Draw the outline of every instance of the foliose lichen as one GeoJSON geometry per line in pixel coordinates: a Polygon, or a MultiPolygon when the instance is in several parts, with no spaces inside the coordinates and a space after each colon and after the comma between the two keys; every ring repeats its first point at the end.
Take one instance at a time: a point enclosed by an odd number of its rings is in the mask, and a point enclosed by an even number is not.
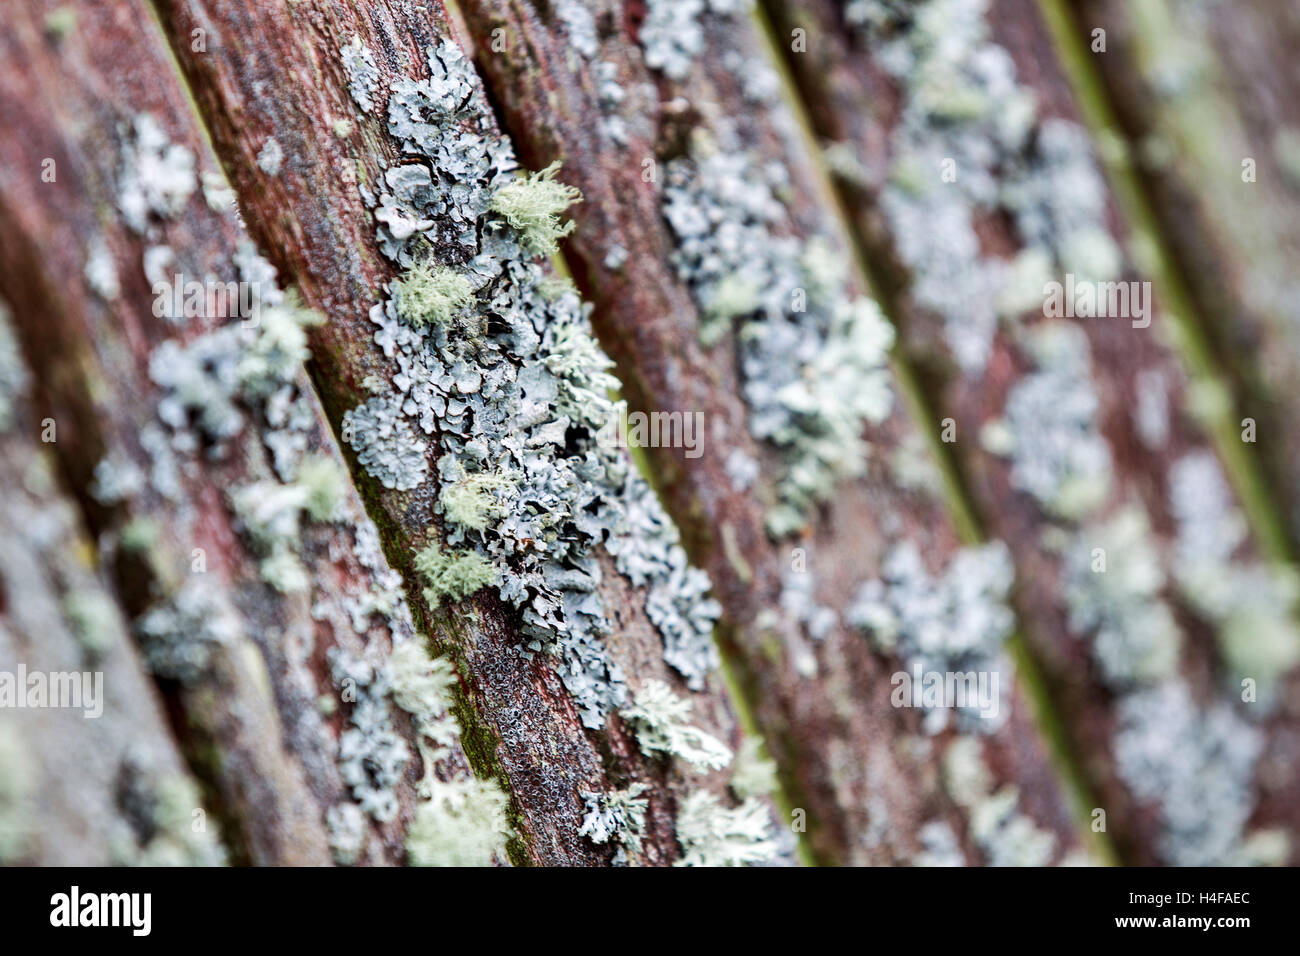
{"type": "Polygon", "coordinates": [[[590,837],[597,845],[613,841],[619,843],[622,849],[634,854],[640,854],[642,847],[642,837],[645,829],[648,800],[640,795],[649,789],[647,785],[634,783],[627,788],[605,792],[582,794],[586,813],[578,834],[590,837]]]}
{"type": "Polygon", "coordinates": [[[1185,683],[1173,680],[1124,696],[1119,705],[1120,726],[1115,737],[1114,755],[1118,771],[1139,799],[1157,806],[1164,828],[1159,841],[1163,856],[1171,866],[1229,865],[1249,861],[1242,859],[1243,831],[1254,807],[1253,778],[1262,743],[1258,731],[1238,718],[1227,704],[1216,703],[1206,707],[1196,706],[1185,683]]]}
{"type": "Polygon", "coordinates": [[[638,692],[634,703],[620,711],[620,715],[634,728],[641,751],[650,756],[662,754],[678,757],[699,768],[717,770],[727,766],[732,760],[732,751],[719,740],[701,729],[687,723],[691,716],[691,703],[677,696],[663,681],[647,680],[638,692]]]}
{"type": "Polygon", "coordinates": [[[127,225],[137,233],[145,233],[151,216],[170,217],[180,212],[196,187],[195,157],[192,151],[183,145],[172,143],[158,121],[151,114],[140,114],[133,120],[132,135],[124,142],[118,179],[117,204],[127,225]]]}
{"type": "Polygon", "coordinates": [[[235,640],[238,634],[237,626],[229,610],[220,603],[210,587],[200,577],[189,577],[181,588],[168,598],[155,604],[138,619],[135,625],[146,663],[154,674],[189,684],[197,683],[210,674],[214,650],[235,640]]]}
{"type": "Polygon", "coordinates": [[[640,27],[639,42],[643,50],[646,64],[674,80],[682,80],[688,76],[694,62],[705,49],[705,35],[700,21],[707,13],[720,17],[728,17],[747,11],[752,5],[752,0],[647,0],[646,17],[640,27]]]}
{"type": "Polygon", "coordinates": [[[1042,829],[1018,809],[1019,795],[1016,786],[1008,785],[994,792],[991,774],[981,756],[981,744],[977,738],[957,737],[948,747],[944,755],[943,767],[945,786],[954,800],[968,811],[970,836],[985,855],[987,865],[1041,867],[1049,863],[1054,853],[1056,840],[1053,834],[1042,829]]]}
{"type": "Polygon", "coordinates": [[[677,239],[672,263],[707,319],[700,333],[708,345],[733,325],[739,347],[750,433],[782,450],[785,466],[777,481],[779,504],[768,515],[769,530],[777,537],[804,527],[815,505],[829,498],[840,480],[862,473],[867,449],[861,437],[866,424],[883,422],[892,411],[894,399],[887,362],[895,333],[872,299],[850,294],[847,258],[824,239],[803,241],[786,233],[788,216],[776,193],[788,185],[787,172],[778,164],[758,165],[745,151],[725,152],[701,134],[696,137],[691,155],[667,164],[661,211],[677,239]]]}
{"type": "MultiPolygon", "coordinates": [[[[919,667],[922,672],[1011,672],[1011,666],[1003,647],[1013,630],[1016,618],[1007,603],[1015,571],[1007,547],[1001,541],[959,549],[944,572],[932,576],[913,541],[896,543],[883,562],[881,577],[864,582],[845,615],[850,623],[866,633],[880,652],[897,655],[909,670],[919,667]]],[[[999,705],[997,718],[982,714],[978,702],[970,701],[957,711],[959,725],[966,730],[991,732],[1000,726],[1007,710],[999,705]]],[[[942,708],[929,710],[924,724],[928,732],[937,733],[948,725],[949,710],[942,708]]],[[[1010,679],[998,685],[999,695],[1006,694],[1010,679]]]]}
{"type": "Polygon", "coordinates": [[[943,318],[948,346],[959,367],[968,372],[984,369],[1001,314],[1010,318],[1036,304],[1048,264],[1095,282],[1109,279],[1119,271],[1120,254],[1106,227],[1106,193],[1085,130],[1068,120],[1041,117],[1034,93],[1017,82],[1014,61],[1005,49],[990,40],[985,14],[989,0],[924,0],[918,3],[859,0],[846,6],[844,15],[898,85],[902,100],[901,115],[892,135],[892,167],[881,201],[901,256],[915,275],[910,294],[919,305],[943,318]],[[983,254],[975,226],[980,216],[1009,212],[1025,247],[1013,262],[983,254]]]}
{"type": "Polygon", "coordinates": [[[1190,452],[1175,462],[1170,475],[1170,505],[1178,527],[1175,543],[1175,578],[1186,601],[1217,626],[1217,636],[1235,684],[1244,676],[1255,679],[1268,700],[1279,678],[1300,661],[1300,635],[1293,617],[1300,604],[1300,580],[1294,570],[1241,554],[1249,532],[1245,518],[1235,504],[1218,462],[1209,451],[1190,452]]]}
{"type": "Polygon", "coordinates": [[[373,53],[358,36],[354,36],[350,42],[341,48],[340,55],[348,80],[349,93],[360,109],[366,114],[373,111],[380,81],[380,76],[373,53]]]}
{"type": "Polygon", "coordinates": [[[684,797],[679,807],[676,822],[677,839],[684,851],[674,866],[746,866],[765,862],[774,858],[780,850],[772,837],[771,823],[767,809],[759,799],[749,799],[733,809],[724,806],[717,796],[707,791],[693,791],[684,797]]]}
{"type": "Polygon", "coordinates": [[[476,779],[465,774],[444,774],[445,780],[434,769],[450,756],[460,737],[460,726],[450,712],[449,692],[456,679],[451,663],[444,658],[431,658],[419,641],[409,640],[394,647],[389,663],[393,701],[412,715],[425,774],[416,790],[421,799],[405,841],[411,863],[418,866],[489,866],[500,853],[509,830],[505,818],[506,798],[495,782],[476,779]]]}
{"type": "Polygon", "coordinates": [[[1088,345],[1083,330],[1060,320],[1037,324],[1023,335],[1026,348],[1037,364],[1037,369],[1017,380],[1006,400],[1003,419],[988,424],[980,437],[987,450],[1010,457],[1012,485],[1030,495],[1054,516],[1074,519],[1087,514],[1105,500],[1111,486],[1112,463],[1110,449],[1099,428],[1099,402],[1092,380],[1088,345]]]}
{"type": "Polygon", "coordinates": [[[1063,562],[1063,589],[1069,612],[1069,627],[1076,633],[1091,635],[1093,653],[1105,681],[1117,688],[1155,681],[1176,673],[1180,651],[1180,631],[1163,596],[1165,576],[1145,511],[1138,505],[1127,506],[1105,521],[1090,525],[1074,536],[1063,562]]]}

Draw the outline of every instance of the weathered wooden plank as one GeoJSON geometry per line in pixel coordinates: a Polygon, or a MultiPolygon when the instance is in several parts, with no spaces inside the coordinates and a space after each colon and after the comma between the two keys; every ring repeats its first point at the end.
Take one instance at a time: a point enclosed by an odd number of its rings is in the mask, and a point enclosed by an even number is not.
{"type": "MultiPolygon", "coordinates": [[[[1,289],[10,303],[34,372],[32,395],[63,476],[75,492],[115,589],[104,614],[128,617],[190,760],[203,776],[232,862],[318,864],[331,861],[389,863],[407,859],[406,832],[456,787],[472,791],[465,757],[420,664],[424,660],[396,574],[388,567],[304,371],[303,309],[280,294],[234,217],[233,198],[197,127],[162,38],[141,9],[133,19],[107,4],[83,8],[75,32],[51,38],[45,25],[54,5],[31,4],[15,14],[4,40],[6,64],[0,95],[5,128],[30,131],[0,146],[1,289]],[[416,794],[422,762],[433,792],[416,794]]],[[[54,844],[42,863],[61,858],[54,844]]]]}
{"type": "MultiPolygon", "coordinates": [[[[795,3],[765,2],[783,43],[862,243],[903,329],[904,346],[952,429],[953,451],[989,532],[1011,546],[1019,575],[1018,604],[1027,635],[1124,858],[1134,861],[1199,862],[1287,858],[1295,821],[1284,807],[1296,780],[1280,768],[1294,734],[1284,705],[1297,643],[1288,570],[1270,563],[1242,519],[1270,514],[1256,499],[1234,501],[1214,451],[1227,455],[1229,473],[1239,478],[1242,460],[1202,362],[1191,386],[1167,341],[1187,335],[1158,305],[1148,328],[1141,313],[1068,322],[1049,317],[1045,282],[1144,281],[1140,243],[1132,260],[1122,255],[1123,227],[1043,24],[1031,3],[795,3]],[[1268,687],[1273,704],[1242,702],[1241,681],[1268,687]],[[1207,788],[1200,780],[1232,774],[1233,787],[1207,788]]],[[[1155,282],[1157,304],[1170,289],[1155,282]]]]}
{"type": "Polygon", "coordinates": [[[95,548],[85,533],[78,505],[61,490],[57,462],[39,438],[42,426],[28,397],[34,378],[19,350],[8,306],[0,301],[0,482],[7,491],[0,501],[0,827],[0,863],[70,865],[174,864],[213,865],[225,859],[216,819],[211,819],[172,737],[159,695],[148,679],[112,591],[95,568],[95,548]]]}
{"type": "Polygon", "coordinates": [[[571,293],[545,303],[550,273],[486,205],[510,181],[513,164],[472,72],[459,62],[446,20],[435,5],[309,3],[251,10],[225,3],[159,3],[164,23],[234,184],[250,229],[328,322],[311,332],[315,374],[327,409],[360,455],[361,485],[381,526],[390,559],[414,581],[415,550],[431,545],[488,557],[502,576],[503,599],[484,595],[450,612],[421,606],[437,636],[463,668],[473,740],[471,759],[501,772],[516,800],[521,859],[545,863],[605,863],[617,856],[647,863],[709,860],[700,827],[735,828],[756,859],[782,850],[759,830],[769,806],[759,794],[731,816],[708,801],[741,791],[713,742],[691,750],[673,730],[674,749],[714,766],[707,773],[659,759],[646,710],[672,708],[659,691],[669,687],[684,700],[690,726],[739,750],[742,736],[719,679],[709,672],[713,610],[651,491],[628,468],[626,455],[601,448],[594,431],[596,413],[607,415],[601,354],[571,293]],[[486,317],[486,328],[423,332],[415,312],[384,314],[398,269],[382,253],[381,240],[398,259],[473,282],[469,305],[486,317]],[[502,511],[479,527],[449,520],[445,493],[461,470],[495,481],[482,463],[506,463],[502,511]],[[558,381],[570,393],[569,428],[559,446],[509,383],[528,381],[543,394],[558,381]],[[592,842],[592,805],[625,798],[634,787],[648,800],[640,840],[620,824],[603,843],[592,842]],[[373,428],[392,415],[423,461],[388,469],[396,450],[373,428]],[[436,367],[453,368],[468,397],[440,394],[436,367]],[[436,177],[449,193],[403,194],[419,175],[436,177]],[[568,331],[531,344],[520,322],[568,331]],[[404,241],[402,230],[419,224],[428,249],[404,241]],[[195,52],[188,40],[196,29],[209,30],[207,50],[195,52]],[[594,577],[603,610],[588,604],[594,577]],[[266,162],[270,137],[283,159],[266,162]],[[467,422],[454,408],[471,404],[467,422]],[[548,563],[541,546],[560,555],[548,563]]]}
{"type": "Polygon", "coordinates": [[[1285,509],[1284,532],[1294,555],[1300,536],[1300,506],[1295,475],[1300,474],[1300,432],[1291,425],[1298,411],[1292,386],[1300,361],[1293,265],[1300,251],[1300,96],[1291,60],[1300,20],[1286,5],[1250,2],[1216,7],[1192,3],[1145,0],[1137,5],[1082,1],[1062,6],[1070,12],[1062,40],[1078,48],[1080,70],[1096,77],[1095,95],[1127,149],[1117,151],[1140,186],[1157,229],[1215,358],[1230,375],[1235,420],[1252,419],[1253,449],[1268,469],[1269,488],[1285,509]]]}

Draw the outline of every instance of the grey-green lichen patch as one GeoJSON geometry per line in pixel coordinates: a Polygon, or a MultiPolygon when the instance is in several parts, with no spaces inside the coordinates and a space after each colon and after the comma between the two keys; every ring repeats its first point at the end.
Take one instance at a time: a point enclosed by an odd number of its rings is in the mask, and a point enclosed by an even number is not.
{"type": "Polygon", "coordinates": [[[650,756],[664,754],[680,758],[700,769],[720,770],[730,763],[733,755],[729,748],[718,739],[689,723],[692,708],[690,702],[679,697],[662,681],[647,680],[637,693],[633,704],[620,710],[620,715],[634,728],[641,751],[650,756]]]}
{"type": "Polygon", "coordinates": [[[936,820],[922,825],[917,832],[917,839],[921,848],[912,861],[913,865],[919,867],[958,867],[966,865],[966,861],[957,837],[952,828],[946,821],[936,820]]]}
{"type": "Polygon", "coordinates": [[[428,471],[426,442],[420,438],[403,416],[401,404],[384,397],[376,397],[345,413],[342,424],[343,435],[357,454],[358,462],[386,488],[402,491],[413,489],[424,481],[428,471]]]}
{"type": "Polygon", "coordinates": [[[598,845],[613,841],[620,845],[620,858],[625,859],[626,853],[639,854],[642,848],[642,838],[645,830],[648,800],[641,795],[649,789],[648,785],[633,783],[628,788],[606,792],[582,794],[586,810],[578,835],[587,836],[598,845]]]}
{"type": "MultiPolygon", "coordinates": [[[[171,435],[142,430],[141,443],[154,459],[153,487],[167,497],[178,498],[179,482],[173,455],[221,460],[251,419],[258,421],[257,438],[269,454],[274,476],[248,480],[230,488],[229,497],[243,532],[260,557],[263,579],[283,593],[307,590],[309,578],[297,554],[303,523],[335,521],[348,481],[338,464],[322,454],[305,454],[316,415],[299,387],[303,363],[309,356],[305,329],[322,319],[276,286],[275,270],[244,243],[234,257],[242,281],[252,292],[251,313],[182,343],[170,339],[157,347],[150,359],[150,376],[163,390],[157,413],[171,435]]],[[[99,492],[121,498],[135,493],[135,487],[122,487],[122,469],[107,459],[96,470],[99,492]]]]}
{"type": "Polygon", "coordinates": [[[1125,696],[1119,704],[1120,725],[1114,740],[1114,756],[1119,773],[1140,801],[1158,806],[1163,829],[1159,843],[1167,864],[1182,866],[1230,865],[1243,862],[1244,829],[1252,811],[1254,769],[1262,744],[1258,731],[1241,720],[1227,704],[1217,703],[1204,708],[1194,703],[1189,690],[1181,681],[1171,681],[1125,696]]]}
{"type": "Polygon", "coordinates": [[[595,59],[599,51],[599,41],[594,14],[579,0],[558,0],[554,5],[555,12],[564,24],[570,46],[587,60],[595,59]]]}
{"type": "Polygon", "coordinates": [[[864,426],[887,419],[894,404],[887,363],[895,334],[873,300],[850,294],[847,258],[821,238],[805,242],[785,233],[788,216],[777,196],[788,184],[787,172],[778,164],[760,165],[743,151],[725,152],[699,134],[689,157],[673,160],[667,168],[662,210],[677,240],[672,262],[706,319],[700,333],[708,341],[716,340],[728,326],[736,328],[751,434],[780,448],[786,464],[776,483],[780,503],[768,515],[769,530],[778,537],[804,527],[815,504],[827,500],[840,480],[860,474],[865,464],[864,426]]]}
{"type": "Polygon", "coordinates": [[[1177,669],[1181,636],[1172,614],[1162,597],[1165,576],[1145,511],[1138,505],[1129,505],[1106,520],[1085,527],[1073,536],[1063,562],[1063,589],[1069,612],[1070,630],[1092,636],[1092,652],[1107,683],[1120,688],[1173,676],[1177,669]]]}
{"type": "Polygon", "coordinates": [[[752,0],[647,0],[646,16],[640,27],[639,40],[647,65],[674,80],[682,80],[688,76],[695,60],[703,53],[706,42],[701,20],[707,13],[720,17],[728,17],[747,11],[752,5],[752,0]]]}
{"type": "Polygon", "coordinates": [[[1183,595],[1197,611],[1217,625],[1219,642],[1235,684],[1243,677],[1253,678],[1267,695],[1282,675],[1300,662],[1300,635],[1294,619],[1300,604],[1300,582],[1293,568],[1268,564],[1256,558],[1243,558],[1240,553],[1249,533],[1245,519],[1235,504],[1217,459],[1207,451],[1191,452],[1174,463],[1170,477],[1170,503],[1178,530],[1174,548],[1175,578],[1183,595]]]}
{"type": "Polygon", "coordinates": [[[1025,277],[1040,274],[1044,260],[1088,280],[1107,280],[1118,272],[1120,253],[1105,227],[1106,194],[1085,130],[1066,120],[1039,117],[1034,93],[1016,81],[1015,65],[1005,49],[990,41],[985,15],[988,0],[926,0],[915,4],[864,0],[847,5],[846,18],[901,89],[902,113],[892,135],[892,168],[881,201],[900,254],[915,275],[910,293],[918,304],[943,318],[948,348],[964,371],[979,371],[986,365],[1000,314],[1012,315],[1035,303],[1025,277]],[[1025,248],[1012,264],[983,254],[975,226],[978,217],[1003,210],[1012,216],[1025,248]]]}
{"type": "Polygon", "coordinates": [[[355,864],[361,856],[365,843],[368,826],[364,812],[357,804],[344,802],[331,807],[326,813],[326,826],[331,855],[338,864],[348,866],[355,864]]]}
{"type": "MultiPolygon", "coordinates": [[[[959,549],[944,572],[932,576],[914,542],[904,541],[892,547],[882,566],[881,577],[864,582],[845,615],[851,624],[865,632],[880,651],[898,656],[909,669],[929,673],[1007,673],[1007,680],[998,682],[997,691],[1002,697],[1010,686],[1010,663],[1002,650],[1014,627],[1014,615],[1007,603],[1015,571],[1007,547],[1000,542],[959,549]]],[[[1006,708],[998,706],[988,715],[977,701],[969,700],[957,712],[959,725],[966,730],[994,731],[1005,718],[1006,708]]],[[[925,728],[933,734],[948,726],[949,709],[935,708],[926,713],[925,728]]]]}
{"type": "Polygon", "coordinates": [[[399,808],[398,788],[412,755],[393,724],[389,701],[410,715],[424,775],[416,787],[417,803],[405,843],[412,865],[489,866],[501,854],[508,829],[505,815],[506,799],[496,783],[473,778],[451,759],[458,751],[460,726],[450,711],[451,694],[457,676],[447,659],[431,657],[408,627],[394,629],[394,645],[389,655],[373,644],[364,658],[339,649],[331,651],[331,672],[345,705],[350,705],[349,722],[339,741],[338,768],[356,803],[335,805],[326,816],[335,860],[347,866],[361,858],[368,828],[363,813],[384,824],[395,819],[399,808]]]}
{"type": "Polygon", "coordinates": [[[835,609],[817,602],[815,593],[816,577],[810,570],[797,571],[783,568],[780,604],[791,620],[798,622],[813,640],[822,641],[839,622],[839,616],[835,609]]]}
{"type": "Polygon", "coordinates": [[[411,756],[405,741],[396,731],[385,699],[390,689],[390,676],[385,666],[336,648],[331,653],[331,672],[335,685],[352,705],[348,726],[340,737],[338,759],[340,774],[361,809],[379,822],[389,822],[396,817],[399,805],[395,789],[411,756]]]}
{"type": "Polygon", "coordinates": [[[524,247],[534,255],[550,256],[558,251],[558,239],[570,233],[575,225],[572,221],[565,222],[561,217],[568,207],[581,199],[580,191],[555,180],[561,166],[558,161],[538,172],[528,174],[496,190],[488,208],[503,217],[510,226],[518,232],[524,247]]]}
{"type": "Polygon", "coordinates": [[[350,43],[341,48],[340,55],[348,80],[349,94],[364,113],[369,113],[373,111],[380,81],[379,71],[372,51],[363,43],[360,37],[354,36],[350,43]]]}
{"type": "Polygon", "coordinates": [[[502,499],[506,493],[517,486],[519,476],[506,472],[477,472],[444,484],[439,495],[439,505],[447,520],[457,525],[480,532],[485,531],[493,520],[504,516],[507,508],[502,499]]]}
{"type": "Polygon", "coordinates": [[[403,266],[411,265],[418,242],[439,240],[443,245],[458,244],[465,260],[479,252],[478,222],[496,189],[511,182],[516,165],[510,140],[496,135],[476,74],[458,47],[447,40],[428,51],[429,79],[417,81],[401,77],[392,83],[388,107],[389,130],[407,156],[419,160],[392,167],[385,173],[385,187],[376,201],[380,243],[385,254],[403,266]]]}
{"type": "Polygon", "coordinates": [[[709,596],[710,582],[706,573],[690,565],[686,552],[681,546],[678,531],[661,506],[652,488],[639,475],[630,472],[626,477],[622,497],[623,519],[607,542],[608,550],[614,554],[617,569],[636,587],[649,586],[645,604],[646,614],[663,637],[665,662],[679,672],[692,690],[703,690],[707,676],[717,668],[719,661],[712,630],[722,612],[721,605],[709,596]]]}
{"type": "MultiPolygon", "coordinates": [[[[526,653],[552,653],[587,726],[598,727],[625,699],[624,678],[605,653],[603,638],[610,626],[600,597],[601,571],[597,548],[608,547],[622,572],[650,587],[646,610],[664,637],[665,658],[697,687],[715,660],[709,636],[720,609],[707,596],[707,578],[690,566],[652,491],[636,477],[625,454],[599,440],[601,430],[621,409],[608,395],[619,386],[591,330],[587,306],[535,261],[535,250],[567,229],[558,218],[574,194],[554,179],[554,170],[517,180],[511,144],[497,135],[475,73],[455,45],[445,42],[429,52],[429,80],[395,79],[388,105],[389,129],[409,161],[386,171],[386,189],[373,199],[381,250],[407,269],[437,250],[439,268],[460,277],[457,318],[474,316],[474,334],[465,335],[460,323],[420,323],[402,303],[401,288],[371,310],[376,342],[393,366],[389,380],[372,379],[373,398],[345,415],[344,434],[366,469],[388,487],[414,489],[426,479],[426,436],[439,435],[438,510],[445,523],[443,544],[433,552],[473,561],[474,581],[495,581],[501,599],[519,610],[526,653]],[[653,526],[657,532],[640,542],[631,522],[653,526]]],[[[429,564],[440,580],[449,569],[446,556],[429,564]]]]}
{"type": "Polygon", "coordinates": [[[152,216],[170,218],[181,211],[196,187],[195,160],[193,152],[183,145],[171,143],[165,131],[151,114],[140,114],[134,119],[132,134],[124,141],[118,178],[117,205],[127,225],[138,233],[144,233],[152,216]]]}
{"type": "Polygon", "coordinates": [[[1040,323],[1024,333],[1025,348],[1037,364],[1036,370],[1020,378],[1009,392],[1002,420],[988,423],[980,438],[987,450],[1011,457],[1011,482],[1015,488],[1027,492],[1055,517],[1080,518],[1104,501],[1111,487],[1111,452],[1099,428],[1099,401],[1092,382],[1090,356],[1086,336],[1080,328],[1062,321],[1040,323]]]}
{"type": "Polygon", "coordinates": [[[173,447],[181,453],[195,453],[202,439],[215,444],[219,452],[227,441],[242,431],[248,419],[244,407],[269,405],[285,387],[291,386],[308,355],[305,328],[320,321],[319,315],[299,306],[294,299],[251,277],[254,273],[244,270],[245,281],[254,282],[260,290],[258,323],[234,322],[209,331],[183,345],[171,339],[157,346],[150,360],[150,376],[165,392],[158,409],[159,417],[174,432],[173,447]]]}
{"type": "Polygon", "coordinates": [[[7,304],[0,299],[0,431],[8,430],[13,420],[13,403],[27,391],[30,384],[30,377],[20,345],[11,323],[12,315],[7,304]]]}
{"type": "Polygon", "coordinates": [[[684,851],[674,866],[744,866],[762,863],[773,859],[780,850],[773,838],[768,810],[762,801],[750,798],[734,809],[724,806],[716,795],[705,791],[693,791],[684,797],[679,807],[676,822],[677,839],[684,851]]]}
{"type": "Polygon", "coordinates": [[[236,194],[222,174],[214,171],[204,171],[200,177],[201,188],[205,202],[212,211],[222,215],[233,211],[238,213],[238,203],[236,194]]]}
{"type": "Polygon", "coordinates": [[[411,865],[419,866],[489,866],[500,855],[508,832],[505,813],[507,802],[505,796],[494,783],[470,778],[448,784],[431,799],[417,805],[415,818],[408,830],[406,844],[411,865]]]}
{"type": "Polygon", "coordinates": [[[985,855],[988,865],[1041,867],[1051,861],[1055,848],[1055,837],[1038,826],[1018,809],[1019,795],[1016,786],[1008,785],[994,792],[991,772],[982,759],[980,740],[970,737],[958,737],[948,746],[943,759],[944,786],[956,802],[968,812],[970,836],[985,855]]]}
{"type": "Polygon", "coordinates": [[[202,577],[189,577],[178,591],[153,606],[138,619],[135,626],[147,665],[155,675],[189,684],[197,683],[210,674],[215,648],[233,643],[238,635],[237,624],[202,577]]]}

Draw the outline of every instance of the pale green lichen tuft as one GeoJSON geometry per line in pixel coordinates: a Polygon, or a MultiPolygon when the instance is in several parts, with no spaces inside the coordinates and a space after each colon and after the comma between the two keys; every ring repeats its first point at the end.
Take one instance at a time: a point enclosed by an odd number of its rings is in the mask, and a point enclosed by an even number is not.
{"type": "Polygon", "coordinates": [[[393,286],[394,296],[400,315],[413,325],[443,327],[451,324],[458,311],[473,298],[473,290],[467,277],[456,270],[434,264],[420,262],[410,267],[393,286]]]}
{"type": "Polygon", "coordinates": [[[460,601],[483,587],[496,584],[499,576],[497,569],[484,557],[473,551],[451,552],[443,551],[435,543],[417,552],[414,562],[415,569],[424,576],[427,582],[424,595],[431,606],[438,607],[446,596],[460,601]]]}
{"type": "Polygon", "coordinates": [[[519,232],[526,247],[534,254],[548,256],[558,252],[557,240],[569,234],[574,227],[574,222],[561,223],[560,215],[572,204],[581,200],[581,192],[575,188],[554,180],[561,164],[557,161],[539,172],[526,175],[499,189],[491,199],[490,209],[503,217],[509,225],[519,232]]]}
{"type": "Polygon", "coordinates": [[[494,783],[469,778],[441,785],[442,789],[432,799],[417,806],[414,819],[407,833],[406,846],[411,864],[417,866],[490,866],[502,847],[508,832],[506,821],[506,797],[494,783]]]}
{"type": "Polygon", "coordinates": [[[491,522],[505,514],[508,509],[496,494],[512,487],[517,483],[513,475],[497,472],[473,473],[460,480],[444,486],[440,493],[439,500],[446,518],[453,523],[479,531],[485,531],[491,522]]]}

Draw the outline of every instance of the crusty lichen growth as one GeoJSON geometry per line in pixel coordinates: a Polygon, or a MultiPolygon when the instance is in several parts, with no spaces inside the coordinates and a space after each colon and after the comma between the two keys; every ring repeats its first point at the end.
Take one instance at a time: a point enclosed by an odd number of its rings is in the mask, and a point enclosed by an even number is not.
{"type": "Polygon", "coordinates": [[[701,769],[721,769],[731,762],[732,754],[729,748],[719,740],[706,732],[687,723],[691,715],[691,703],[677,696],[663,681],[649,680],[641,688],[633,705],[623,708],[619,714],[634,727],[642,752],[648,755],[665,754],[681,758],[701,769]]]}
{"type": "Polygon", "coordinates": [[[427,584],[423,594],[432,607],[438,607],[444,598],[449,597],[459,601],[478,590],[497,582],[499,574],[493,564],[481,555],[472,551],[444,551],[436,544],[431,544],[417,553],[414,560],[414,568],[425,577],[427,584]]]}
{"type": "Polygon", "coordinates": [[[558,239],[568,235],[574,227],[574,223],[561,221],[561,215],[570,205],[581,200],[580,190],[555,180],[561,166],[558,160],[539,172],[529,173],[498,190],[491,200],[490,209],[505,218],[509,225],[520,233],[525,246],[534,254],[548,256],[558,252],[558,239]]]}
{"type": "Polygon", "coordinates": [[[778,500],[766,519],[769,530],[776,538],[805,528],[816,505],[831,498],[839,482],[862,473],[868,449],[862,438],[866,424],[886,421],[894,405],[887,360],[895,332],[872,299],[853,295],[847,256],[825,237],[802,240],[789,234],[789,212],[779,197],[789,188],[789,173],[781,164],[764,164],[744,150],[723,150],[710,134],[697,129],[689,154],[668,163],[661,210],[678,243],[671,257],[677,276],[688,285],[702,316],[700,337],[710,347],[734,327],[751,434],[783,451],[784,465],[776,477],[778,500]]]}
{"type": "Polygon", "coordinates": [[[409,268],[393,286],[394,297],[399,311],[403,318],[415,325],[445,326],[451,323],[460,309],[471,300],[473,290],[467,277],[456,270],[421,261],[409,268]]]}

